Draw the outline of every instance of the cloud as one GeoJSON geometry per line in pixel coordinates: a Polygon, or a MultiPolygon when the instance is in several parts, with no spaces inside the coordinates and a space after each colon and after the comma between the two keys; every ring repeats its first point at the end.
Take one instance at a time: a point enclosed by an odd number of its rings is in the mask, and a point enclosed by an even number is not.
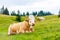
{"type": "Polygon", "coordinates": [[[1,1],[0,2],[1,4],[0,5],[4,5],[3,4],[7,7],[8,7],[8,8],[10,12],[14,10],[16,11],[19,10],[22,12],[25,12],[30,11],[28,12],[37,11],[44,10],[45,11],[49,11],[53,13],[56,13],[57,14],[60,7],[60,0],[5,0],[7,1],[3,0],[1,1]]]}

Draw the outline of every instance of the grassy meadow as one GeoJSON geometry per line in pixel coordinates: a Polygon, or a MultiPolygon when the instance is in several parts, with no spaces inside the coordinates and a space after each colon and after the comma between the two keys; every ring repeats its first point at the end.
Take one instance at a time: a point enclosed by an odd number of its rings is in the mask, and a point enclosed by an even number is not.
{"type": "MultiPolygon", "coordinates": [[[[13,16],[1,15],[0,16],[0,40],[60,40],[60,18],[57,18],[59,17],[54,15],[48,16],[44,16],[45,18],[45,20],[41,21],[37,21],[37,19],[34,27],[34,29],[35,31],[31,33],[18,34],[9,36],[8,36],[7,32],[8,34],[8,29],[9,25],[16,22],[15,19],[17,17],[13,16]]],[[[22,20],[24,20],[24,17],[22,17],[22,20]]]]}

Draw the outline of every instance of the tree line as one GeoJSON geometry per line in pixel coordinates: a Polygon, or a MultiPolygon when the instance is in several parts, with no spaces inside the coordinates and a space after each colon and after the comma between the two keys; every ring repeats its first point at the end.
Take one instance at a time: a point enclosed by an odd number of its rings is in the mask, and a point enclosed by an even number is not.
{"type": "Polygon", "coordinates": [[[10,15],[9,14],[9,12],[7,8],[4,8],[4,5],[0,10],[0,14],[10,15]]]}
{"type": "MultiPolygon", "coordinates": [[[[21,22],[21,16],[28,16],[31,14],[29,12],[28,12],[24,13],[26,12],[21,13],[19,9],[16,14],[15,10],[14,12],[13,10],[10,14],[8,8],[4,8],[4,6],[2,6],[2,8],[0,10],[0,14],[8,15],[11,14],[11,16],[16,16],[16,21],[21,22]]],[[[45,12],[42,10],[38,12],[37,11],[33,12],[32,11],[31,15],[38,16],[43,16],[52,15],[52,13],[50,12],[45,12]]]]}
{"type": "MultiPolygon", "coordinates": [[[[0,9],[0,13],[3,14],[7,15],[11,14],[11,16],[17,16],[18,15],[18,11],[19,11],[19,15],[22,16],[29,16],[31,14],[28,12],[24,13],[26,12],[20,13],[19,9],[17,12],[17,13],[13,10],[10,14],[8,8],[4,8],[4,6],[0,9]]],[[[52,15],[52,13],[48,11],[49,12],[46,12],[42,10],[38,11],[39,12],[36,11],[31,13],[32,15],[37,16],[43,16],[52,15]]]]}

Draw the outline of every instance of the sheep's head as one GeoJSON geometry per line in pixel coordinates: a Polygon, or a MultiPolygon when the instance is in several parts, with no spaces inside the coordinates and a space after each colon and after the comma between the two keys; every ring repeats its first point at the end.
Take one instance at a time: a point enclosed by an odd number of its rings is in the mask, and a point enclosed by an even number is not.
{"type": "Polygon", "coordinates": [[[29,18],[29,24],[30,26],[34,26],[35,24],[35,17],[32,15],[30,15],[29,18]]]}

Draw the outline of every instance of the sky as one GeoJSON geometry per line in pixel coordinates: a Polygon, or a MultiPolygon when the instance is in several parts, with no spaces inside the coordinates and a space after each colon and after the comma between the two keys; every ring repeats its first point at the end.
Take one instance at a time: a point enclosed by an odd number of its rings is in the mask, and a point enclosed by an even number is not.
{"type": "Polygon", "coordinates": [[[17,10],[20,10],[21,14],[23,12],[27,12],[27,11],[31,13],[33,11],[40,11],[41,10],[46,11],[50,11],[52,13],[57,15],[60,8],[60,0],[0,0],[0,9],[3,5],[8,8],[9,12],[13,11],[14,9],[17,13],[17,10]]]}

